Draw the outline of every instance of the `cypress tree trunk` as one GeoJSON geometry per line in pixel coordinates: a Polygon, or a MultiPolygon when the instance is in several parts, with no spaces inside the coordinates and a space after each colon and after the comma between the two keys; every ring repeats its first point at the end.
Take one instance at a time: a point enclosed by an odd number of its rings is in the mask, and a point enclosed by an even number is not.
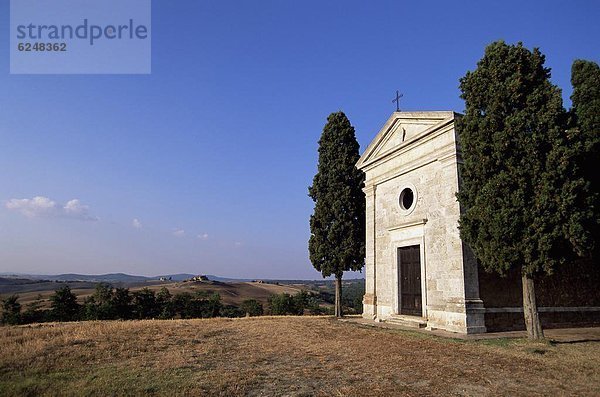
{"type": "Polygon", "coordinates": [[[529,276],[523,273],[522,276],[523,298],[523,304],[524,316],[528,337],[531,340],[539,340],[544,339],[544,336],[537,308],[535,293],[534,280],[529,276]]]}
{"type": "Polygon", "coordinates": [[[340,276],[341,277],[336,276],[335,287],[335,317],[341,318],[343,316],[342,309],[341,301],[342,289],[342,277],[340,276]]]}

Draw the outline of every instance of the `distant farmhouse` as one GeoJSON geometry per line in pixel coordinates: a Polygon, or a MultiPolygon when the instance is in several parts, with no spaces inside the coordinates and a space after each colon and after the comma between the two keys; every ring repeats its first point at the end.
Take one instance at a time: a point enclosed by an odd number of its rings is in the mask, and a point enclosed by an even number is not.
{"type": "Polygon", "coordinates": [[[198,275],[191,278],[183,281],[187,282],[195,282],[210,281],[208,277],[204,275],[198,275]]]}
{"type": "MultiPolygon", "coordinates": [[[[458,222],[461,209],[456,197],[459,187],[461,155],[455,124],[459,115],[451,111],[394,112],[367,148],[356,166],[365,172],[366,216],[366,293],[363,300],[365,318],[433,329],[441,329],[462,333],[482,333],[488,331],[523,328],[523,321],[520,275],[512,274],[507,278],[485,273],[478,265],[472,253],[459,237],[458,222]]],[[[537,290],[542,322],[546,326],[570,324],[577,322],[586,324],[600,323],[600,298],[596,282],[588,276],[585,269],[543,280],[537,290]]],[[[581,267],[591,267],[590,263],[577,263],[581,267]]]]}

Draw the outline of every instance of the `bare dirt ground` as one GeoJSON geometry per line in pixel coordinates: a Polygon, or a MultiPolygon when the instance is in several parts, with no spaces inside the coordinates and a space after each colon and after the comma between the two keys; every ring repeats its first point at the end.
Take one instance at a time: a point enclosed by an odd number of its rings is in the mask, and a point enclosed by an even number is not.
{"type": "Polygon", "coordinates": [[[427,395],[590,395],[600,395],[600,341],[583,341],[575,343],[530,343],[522,339],[458,340],[407,331],[369,327],[324,317],[260,317],[237,319],[119,321],[51,324],[0,328],[0,395],[152,395],[262,396],[366,396],[427,395]]]}

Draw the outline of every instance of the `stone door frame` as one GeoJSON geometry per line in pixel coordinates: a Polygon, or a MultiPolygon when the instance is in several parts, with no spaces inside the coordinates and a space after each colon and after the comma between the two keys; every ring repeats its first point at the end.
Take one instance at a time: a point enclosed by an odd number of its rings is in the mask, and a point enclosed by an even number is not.
{"type": "Polygon", "coordinates": [[[400,241],[393,241],[392,245],[394,262],[394,277],[395,281],[394,288],[394,304],[393,308],[394,314],[399,315],[401,314],[400,289],[400,270],[398,266],[399,261],[398,254],[398,249],[405,247],[418,245],[420,253],[421,283],[421,298],[422,310],[421,317],[427,319],[427,302],[426,279],[426,267],[425,244],[425,238],[423,233],[421,236],[404,239],[400,241]]]}

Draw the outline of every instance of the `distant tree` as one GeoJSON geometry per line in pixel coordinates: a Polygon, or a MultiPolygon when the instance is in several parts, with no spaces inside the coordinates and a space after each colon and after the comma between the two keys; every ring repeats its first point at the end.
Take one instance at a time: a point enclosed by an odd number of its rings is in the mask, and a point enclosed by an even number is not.
{"type": "MultiPolygon", "coordinates": [[[[322,307],[318,303],[316,300],[312,300],[314,301],[311,301],[307,309],[311,315],[318,315],[329,314],[326,308],[322,307]]],[[[330,313],[333,314],[333,312],[330,313]]]]}
{"type": "Polygon", "coordinates": [[[335,294],[330,292],[326,290],[320,290],[318,294],[320,300],[327,303],[331,304],[335,304],[335,294]]]}
{"type": "Polygon", "coordinates": [[[18,301],[19,297],[18,295],[12,295],[2,299],[2,312],[0,320],[2,324],[11,325],[15,325],[20,324],[21,320],[21,305],[18,301]]]}
{"type": "Polygon", "coordinates": [[[531,339],[544,338],[535,300],[534,276],[552,273],[555,268],[562,265],[573,252],[581,253],[589,248],[590,239],[581,222],[589,216],[589,209],[581,206],[587,195],[585,180],[576,176],[576,162],[579,146],[572,147],[565,131],[566,125],[560,90],[549,81],[550,70],[544,67],[545,58],[537,48],[532,52],[521,45],[508,45],[501,41],[488,45],[475,71],[469,72],[461,80],[460,86],[466,106],[466,114],[458,123],[464,165],[461,169],[462,183],[458,198],[463,210],[460,219],[461,238],[470,246],[485,269],[503,274],[514,268],[521,270],[524,314],[528,335],[531,339]]]}
{"type": "Polygon", "coordinates": [[[156,318],[160,314],[158,308],[156,300],[155,292],[146,287],[139,291],[133,292],[133,301],[132,301],[134,317],[138,319],[147,319],[156,318]]]}
{"type": "Polygon", "coordinates": [[[93,295],[95,302],[96,300],[98,315],[98,319],[105,320],[114,319],[116,316],[115,310],[113,304],[113,296],[114,292],[112,286],[106,283],[102,283],[97,285],[95,291],[93,295]]]}
{"type": "Polygon", "coordinates": [[[365,293],[365,285],[364,281],[362,282],[352,282],[351,284],[344,287],[343,301],[343,305],[348,308],[354,314],[362,314],[363,307],[362,300],[365,293]]]}
{"type": "Polygon", "coordinates": [[[103,283],[96,284],[95,292],[84,300],[83,314],[83,318],[87,320],[108,320],[116,318],[115,309],[113,305],[113,288],[109,284],[103,283]]]}
{"type": "Polygon", "coordinates": [[[112,298],[112,306],[115,314],[115,318],[124,320],[132,318],[132,300],[133,298],[127,288],[121,288],[117,287],[114,292],[112,298]]]}
{"type": "Polygon", "coordinates": [[[67,285],[57,290],[50,298],[51,302],[51,318],[56,321],[75,321],[79,319],[80,306],[77,302],[77,297],[72,292],[69,286],[67,285]]]}
{"type": "Polygon", "coordinates": [[[302,291],[293,296],[287,293],[277,294],[270,296],[269,301],[269,307],[271,315],[301,315],[304,313],[304,309],[309,306],[309,295],[304,291],[302,291]]]}
{"type": "Polygon", "coordinates": [[[270,313],[273,315],[281,315],[296,314],[297,311],[293,297],[290,294],[284,293],[280,294],[275,294],[269,297],[269,303],[270,313]]]}
{"type": "Polygon", "coordinates": [[[222,317],[235,318],[244,317],[246,313],[246,312],[240,308],[233,305],[226,305],[221,308],[220,315],[222,317]]]}
{"type": "Polygon", "coordinates": [[[306,308],[308,308],[311,302],[311,297],[306,291],[302,290],[294,295],[293,297],[293,301],[294,309],[298,315],[303,315],[306,308]]]}
{"type": "Polygon", "coordinates": [[[220,317],[223,304],[222,306],[220,295],[216,293],[208,294],[204,291],[200,291],[196,294],[192,294],[185,292],[176,294],[173,298],[173,305],[175,313],[182,318],[203,318],[220,317]]]}
{"type": "Polygon", "coordinates": [[[314,267],[321,272],[323,277],[335,276],[336,284],[335,316],[339,317],[343,316],[341,302],[343,271],[360,271],[364,265],[365,249],[365,197],[362,189],[364,185],[364,174],[354,166],[359,159],[359,145],[355,136],[355,130],[343,112],[331,113],[328,118],[319,142],[318,171],[309,190],[309,195],[315,203],[314,212],[310,219],[311,236],[309,242],[310,259],[314,267]]]}
{"type": "Polygon", "coordinates": [[[193,314],[191,308],[191,303],[194,299],[192,294],[188,292],[183,292],[181,293],[175,294],[172,300],[175,313],[181,318],[184,319],[193,318],[193,314]]]}
{"type": "Polygon", "coordinates": [[[200,291],[193,298],[189,303],[189,307],[188,311],[191,315],[192,318],[211,318],[220,316],[222,307],[220,295],[218,293],[214,293],[207,296],[207,295],[204,291],[200,291]]]}
{"type": "Polygon", "coordinates": [[[38,323],[46,321],[47,316],[46,311],[41,309],[43,301],[42,295],[38,294],[35,300],[31,302],[26,306],[26,310],[23,313],[22,318],[22,322],[26,324],[33,323],[38,323]]]}
{"type": "Polygon", "coordinates": [[[97,305],[95,301],[93,296],[89,296],[84,299],[81,319],[88,321],[94,320],[98,320],[98,314],[97,305]]]}
{"type": "Polygon", "coordinates": [[[600,205],[598,201],[600,196],[600,173],[597,166],[600,155],[600,68],[597,63],[583,60],[576,60],[572,66],[571,82],[573,87],[572,99],[572,119],[573,139],[581,142],[582,146],[581,157],[582,173],[584,177],[590,184],[591,207],[595,213],[590,226],[593,232],[596,255],[600,254],[600,205]]]}
{"type": "Polygon", "coordinates": [[[175,315],[175,311],[172,296],[168,289],[166,287],[162,287],[159,291],[156,296],[156,302],[158,307],[159,315],[159,319],[172,319],[175,315]]]}
{"type": "Polygon", "coordinates": [[[208,298],[207,304],[206,311],[204,311],[202,317],[205,318],[215,317],[219,317],[223,306],[221,302],[221,298],[218,293],[214,293],[208,298]]]}
{"type": "Polygon", "coordinates": [[[244,300],[241,305],[241,308],[247,316],[261,316],[263,313],[263,306],[261,303],[254,299],[247,299],[249,300],[244,300]]]}

